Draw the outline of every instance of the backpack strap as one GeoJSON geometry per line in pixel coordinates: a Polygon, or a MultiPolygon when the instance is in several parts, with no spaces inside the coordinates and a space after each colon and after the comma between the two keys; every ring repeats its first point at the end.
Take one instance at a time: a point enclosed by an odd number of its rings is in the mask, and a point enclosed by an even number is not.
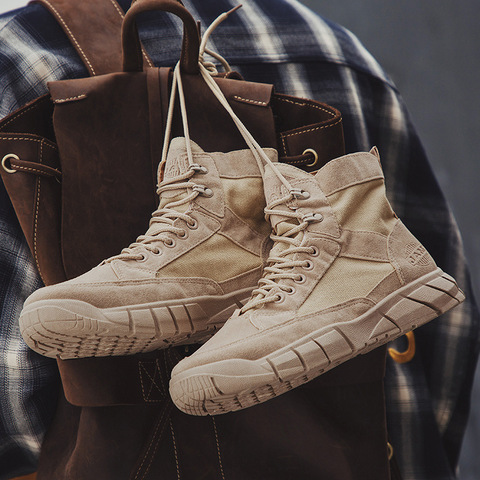
{"type": "MultiPolygon", "coordinates": [[[[55,18],[66,34],[88,70],[91,76],[122,71],[122,61],[121,28],[124,16],[124,12],[116,0],[34,0],[30,3],[38,3],[44,6],[55,18]]],[[[142,46],[143,66],[154,66],[142,46]]]]}

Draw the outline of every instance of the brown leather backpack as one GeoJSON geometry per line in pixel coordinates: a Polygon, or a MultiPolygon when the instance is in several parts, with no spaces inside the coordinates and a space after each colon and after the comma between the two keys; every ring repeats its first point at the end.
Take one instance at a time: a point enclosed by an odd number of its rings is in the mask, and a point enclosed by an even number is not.
{"type": "MultiPolygon", "coordinates": [[[[92,77],[49,83],[50,95],[39,98],[0,122],[1,174],[44,283],[51,284],[79,275],[132,242],[144,230],[152,211],[156,208],[156,169],[160,158],[172,69],[153,67],[139,42],[134,19],[140,13],[156,8],[179,16],[185,25],[181,62],[192,139],[208,151],[229,151],[245,147],[243,139],[198,75],[199,36],[196,22],[180,2],[173,0],[137,0],[124,17],[114,0],[76,2],[72,0],[37,0],[52,12],[67,33],[92,77]]],[[[167,393],[170,368],[188,352],[183,347],[127,357],[91,358],[58,362],[65,396],[61,395],[57,413],[42,450],[38,478],[46,480],[197,479],[274,479],[377,480],[389,478],[383,387],[385,348],[351,361],[316,380],[266,404],[220,417],[192,418],[174,409],[167,393]]],[[[240,118],[262,146],[278,148],[281,160],[311,170],[344,153],[340,112],[325,104],[275,93],[271,85],[243,81],[238,74],[230,73],[215,80],[240,118]],[[318,159],[316,165],[307,148],[316,152],[318,159]]],[[[173,135],[181,134],[181,126],[174,122],[173,135]]]]}

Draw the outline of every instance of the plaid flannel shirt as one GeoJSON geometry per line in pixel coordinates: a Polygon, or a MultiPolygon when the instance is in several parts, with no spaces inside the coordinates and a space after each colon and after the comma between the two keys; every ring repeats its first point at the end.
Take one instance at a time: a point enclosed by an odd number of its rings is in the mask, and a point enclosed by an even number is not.
{"type": "MultiPolygon", "coordinates": [[[[343,114],[347,153],[378,147],[381,154],[389,197],[397,213],[431,253],[440,267],[454,276],[467,295],[467,300],[451,312],[416,331],[417,353],[412,362],[397,365],[390,357],[387,364],[386,387],[389,436],[405,480],[444,480],[456,478],[456,467],[468,412],[469,397],[478,348],[479,318],[471,288],[458,229],[433,175],[420,142],[398,91],[377,63],[350,32],[318,16],[294,0],[248,0],[240,10],[213,33],[210,47],[222,54],[247,80],[273,83],[279,92],[320,100],[339,109],[343,114]]],[[[24,301],[41,283],[2,183],[0,184],[0,480],[34,470],[43,436],[54,411],[58,375],[54,361],[37,355],[26,347],[19,334],[18,317],[24,301]]],[[[46,10],[35,4],[0,17],[0,119],[47,91],[46,81],[85,76],[87,72],[63,32],[46,10]]],[[[141,37],[148,52],[158,66],[172,66],[178,58],[182,25],[169,15],[153,13],[140,24],[141,37]]],[[[206,26],[219,14],[235,6],[233,0],[185,0],[185,6],[206,26]]],[[[398,339],[396,347],[401,350],[403,339],[398,339]]],[[[129,0],[119,0],[125,9],[129,0]]]]}

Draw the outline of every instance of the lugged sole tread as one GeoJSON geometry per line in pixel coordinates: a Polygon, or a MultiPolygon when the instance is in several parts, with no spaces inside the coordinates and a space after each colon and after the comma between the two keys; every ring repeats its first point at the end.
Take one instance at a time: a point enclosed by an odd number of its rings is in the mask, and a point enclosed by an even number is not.
{"type": "MultiPolygon", "coordinates": [[[[84,315],[68,310],[68,302],[37,302],[39,306],[31,305],[20,315],[21,334],[32,349],[45,356],[64,359],[104,356],[120,356],[146,352],[164,348],[174,345],[184,345],[204,342],[218,330],[238,306],[248,300],[250,291],[242,291],[218,298],[217,305],[212,305],[210,317],[205,312],[206,308],[199,303],[189,299],[183,303],[156,306],[146,305],[133,306],[122,309],[96,309],[89,304],[81,305],[90,315],[84,315]],[[93,318],[92,312],[98,318],[93,318]]],[[[71,302],[72,310],[82,302],[71,302]]]]}
{"type": "MultiPolygon", "coordinates": [[[[388,307],[384,313],[382,302],[369,312],[369,320],[376,319],[375,325],[371,328],[369,337],[360,339],[354,338],[362,317],[330,327],[329,331],[315,332],[308,337],[266,357],[257,361],[262,363],[263,369],[270,368],[271,374],[267,383],[243,391],[234,395],[227,395],[222,392],[214,373],[207,373],[189,377],[185,375],[181,380],[172,379],[170,391],[175,404],[184,412],[195,415],[214,415],[239,410],[270,399],[282,394],[313,379],[340,364],[360,354],[365,354],[378,347],[399,337],[439,316],[463,301],[465,297],[452,277],[438,269],[439,274],[415,287],[405,296],[394,291],[390,296],[396,300],[392,303],[384,302],[388,307]],[[216,386],[203,391],[195,390],[195,399],[191,397],[192,381],[198,386],[207,383],[216,386]]],[[[245,374],[244,381],[249,379],[245,374]]]]}

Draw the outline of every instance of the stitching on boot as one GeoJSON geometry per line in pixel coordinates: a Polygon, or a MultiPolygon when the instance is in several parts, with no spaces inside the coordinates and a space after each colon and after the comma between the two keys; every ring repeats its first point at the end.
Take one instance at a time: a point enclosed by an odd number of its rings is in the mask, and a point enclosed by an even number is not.
{"type": "Polygon", "coordinates": [[[401,268],[399,264],[396,260],[392,255],[391,247],[391,243],[393,236],[394,232],[398,229],[397,228],[400,224],[400,220],[397,220],[397,222],[391,232],[387,239],[387,251],[388,257],[391,263],[394,267],[401,284],[401,285],[405,285],[406,281],[401,268]]]}

